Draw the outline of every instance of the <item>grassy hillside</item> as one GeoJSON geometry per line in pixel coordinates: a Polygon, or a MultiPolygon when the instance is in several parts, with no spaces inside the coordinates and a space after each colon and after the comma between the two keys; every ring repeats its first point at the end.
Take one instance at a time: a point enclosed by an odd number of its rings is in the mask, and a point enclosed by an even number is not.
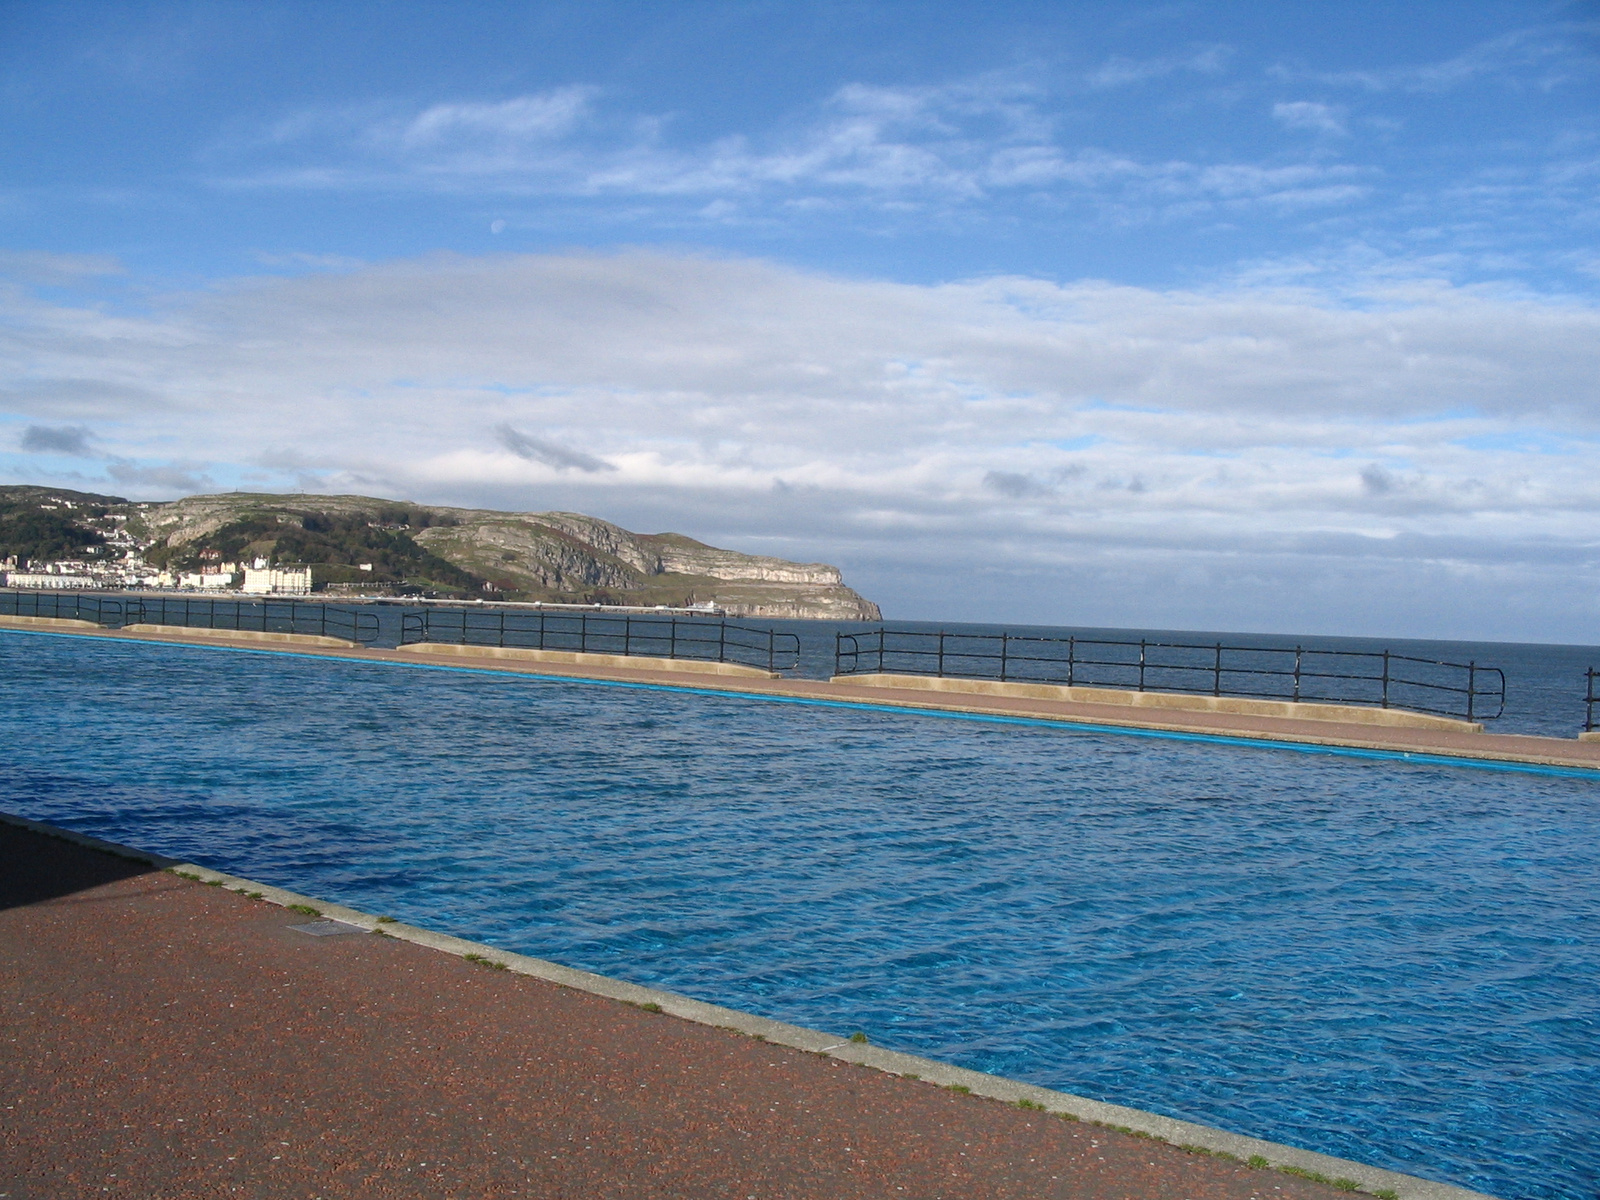
{"type": "Polygon", "coordinates": [[[561,512],[517,513],[429,506],[361,496],[238,494],[195,496],[164,504],[132,504],[114,497],[82,497],[68,510],[62,501],[73,494],[49,489],[0,489],[0,500],[14,491],[14,544],[41,558],[73,556],[104,541],[100,518],[119,515],[150,565],[187,572],[219,562],[248,562],[259,557],[281,564],[311,564],[318,591],[675,606],[711,603],[739,615],[877,619],[878,608],[844,585],[837,568],[719,549],[676,533],[637,534],[589,515],[561,512]]]}
{"type": "Polygon", "coordinates": [[[155,544],[145,554],[150,563],[175,571],[196,570],[209,561],[251,561],[257,557],[280,563],[313,564],[318,587],[326,589],[357,585],[364,589],[416,591],[463,595],[484,593],[486,580],[428,551],[415,541],[411,532],[430,523],[429,514],[402,509],[382,509],[369,513],[287,513],[268,511],[252,511],[192,538],[155,544]]]}
{"type": "Polygon", "coordinates": [[[105,533],[94,526],[113,508],[127,503],[122,498],[31,486],[0,487],[0,560],[15,558],[24,564],[90,556],[100,552],[107,539],[105,533]]]}

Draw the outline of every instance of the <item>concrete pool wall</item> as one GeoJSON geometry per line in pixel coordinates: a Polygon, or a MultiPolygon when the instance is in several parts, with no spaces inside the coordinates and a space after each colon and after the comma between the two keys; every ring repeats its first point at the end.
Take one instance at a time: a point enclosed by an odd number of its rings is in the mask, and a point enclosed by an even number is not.
{"type": "MultiPolygon", "coordinates": [[[[239,651],[288,653],[414,668],[508,673],[605,683],[736,694],[758,699],[922,712],[979,719],[1034,722],[1148,736],[1175,737],[1512,769],[1544,769],[1600,776],[1600,739],[1479,732],[1480,726],[1428,717],[1416,723],[1358,724],[1323,712],[1274,715],[1211,708],[1185,709],[1084,699],[1049,698],[1020,692],[936,690],[846,682],[776,677],[756,667],[727,671],[729,665],[609,655],[583,655],[584,662],[554,659],[565,652],[503,652],[494,647],[440,646],[439,652],[365,647],[318,636],[176,627],[110,630],[88,622],[26,617],[0,617],[0,628],[39,634],[107,638],[239,651]]],[[[1396,710],[1358,710],[1382,715],[1396,710]]]]}
{"type": "Polygon", "coordinates": [[[1299,701],[1266,700],[1232,696],[1117,689],[1097,687],[896,674],[865,673],[832,677],[832,683],[863,687],[952,694],[998,696],[1192,712],[1206,712],[1279,718],[1312,720],[1407,729],[1431,729],[1458,732],[1484,732],[1484,724],[1400,709],[1299,701]]]}

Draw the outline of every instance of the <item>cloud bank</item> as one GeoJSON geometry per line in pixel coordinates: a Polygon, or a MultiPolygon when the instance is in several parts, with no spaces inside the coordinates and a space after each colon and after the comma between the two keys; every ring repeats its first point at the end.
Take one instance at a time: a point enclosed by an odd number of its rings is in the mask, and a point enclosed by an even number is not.
{"type": "Polygon", "coordinates": [[[740,548],[838,561],[895,616],[1576,638],[1595,613],[1600,310],[1414,277],[1377,279],[1340,293],[1251,282],[1194,292],[1005,276],[928,286],[842,278],[746,259],[636,252],[474,258],[444,255],[284,280],[242,280],[135,314],[66,304],[14,286],[0,309],[1,409],[18,428],[0,469],[92,486],[93,467],[49,464],[48,454],[100,453],[106,481],[153,496],[184,481],[388,495],[519,508],[576,507],[646,530],[673,529],[740,548]]]}

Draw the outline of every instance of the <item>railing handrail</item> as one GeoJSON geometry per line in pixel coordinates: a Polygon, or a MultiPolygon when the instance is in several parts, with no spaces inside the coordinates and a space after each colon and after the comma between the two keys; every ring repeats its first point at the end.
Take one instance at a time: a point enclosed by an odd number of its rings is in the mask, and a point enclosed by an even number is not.
{"type": "Polygon", "coordinates": [[[1108,686],[1120,689],[1340,704],[1369,704],[1475,719],[1495,719],[1504,713],[1504,671],[1472,662],[1462,664],[1389,651],[1365,651],[1180,641],[1112,639],[962,632],[880,629],[836,634],[835,674],[917,674],[1087,686],[1108,686]],[[1319,694],[1330,681],[1373,686],[1374,696],[1319,694]],[[1463,673],[1459,683],[1422,678],[1405,667],[1424,667],[1463,673]],[[1285,665],[1242,665],[1238,659],[1254,655],[1276,655],[1285,665]],[[1161,660],[1161,650],[1203,655],[1206,661],[1161,660]],[[1126,679],[1088,679],[1097,667],[1127,673],[1126,679]],[[1065,654],[1026,653],[1046,647],[1064,648],[1065,654]],[[1187,687],[1175,686],[1172,680],[1193,681],[1197,675],[1203,680],[1187,687]],[[1114,648],[1129,652],[1123,657],[1103,657],[1114,648]],[[1330,669],[1359,662],[1369,669],[1330,669]]]}
{"type": "Polygon", "coordinates": [[[225,629],[301,633],[336,637],[362,644],[376,642],[381,628],[376,613],[290,597],[265,596],[255,600],[183,596],[108,595],[82,592],[24,592],[20,590],[0,592],[0,609],[9,609],[13,614],[41,616],[48,600],[49,616],[88,619],[108,628],[141,623],[225,629]]]}
{"type": "Polygon", "coordinates": [[[797,668],[799,663],[798,635],[699,617],[626,613],[558,612],[473,608],[431,608],[402,616],[400,643],[438,642],[588,653],[608,653],[631,657],[660,657],[756,666],[776,673],[797,668]]]}

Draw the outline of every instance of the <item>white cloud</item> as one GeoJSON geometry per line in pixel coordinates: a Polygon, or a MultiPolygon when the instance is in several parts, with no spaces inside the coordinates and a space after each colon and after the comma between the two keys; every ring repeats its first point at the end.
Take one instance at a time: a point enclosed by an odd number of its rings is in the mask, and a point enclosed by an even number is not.
{"type": "Polygon", "coordinates": [[[403,130],[399,140],[407,148],[430,146],[454,137],[483,137],[521,141],[561,136],[571,131],[588,109],[598,89],[584,86],[570,86],[542,94],[519,97],[496,103],[451,103],[432,106],[415,117],[403,130]]]}
{"type": "Polygon", "coordinates": [[[1272,112],[1273,117],[1287,128],[1305,130],[1318,133],[1342,135],[1347,132],[1343,110],[1323,103],[1306,101],[1275,103],[1272,112]]]}
{"type": "MultiPolygon", "coordinates": [[[[978,210],[1000,198],[1044,195],[1059,199],[1090,199],[1129,217],[1180,207],[1186,212],[1217,206],[1239,211],[1260,205],[1340,205],[1364,197],[1363,170],[1346,166],[1152,161],[1065,142],[1056,101],[1038,86],[1001,75],[934,86],[908,87],[845,85],[782,133],[733,134],[688,147],[663,144],[661,119],[604,113],[598,89],[577,86],[496,103],[443,103],[408,116],[348,111],[300,115],[275,127],[273,142],[302,145],[308,160],[230,180],[228,185],[329,189],[475,190],[524,197],[691,203],[703,219],[727,223],[753,209],[858,206],[899,215],[978,210]]],[[[1164,69],[1215,70],[1221,52],[1214,48],[1170,61],[1164,69]]]]}
{"type": "Polygon", "coordinates": [[[1087,77],[1090,86],[1098,88],[1121,87],[1171,75],[1182,70],[1209,75],[1222,73],[1233,54],[1232,48],[1224,45],[1211,45],[1198,48],[1187,54],[1140,59],[1113,56],[1087,77]]]}
{"type": "Polygon", "coordinates": [[[1596,63],[1592,50],[1584,44],[1594,38],[1594,23],[1566,22],[1518,29],[1477,44],[1452,57],[1438,61],[1377,69],[1312,73],[1279,65],[1272,73],[1282,79],[1308,78],[1330,85],[1356,86],[1371,92],[1443,93],[1485,77],[1527,81],[1544,89],[1580,79],[1593,79],[1596,63]]]}
{"type": "Polygon", "coordinates": [[[121,275],[124,269],[117,259],[104,255],[60,254],[37,251],[20,251],[0,250],[0,275],[35,284],[70,284],[100,276],[121,275]]]}
{"type": "Polygon", "coordinates": [[[181,298],[145,317],[115,316],[12,294],[0,328],[7,412],[55,427],[92,419],[116,483],[153,492],[267,467],[310,487],[521,507],[568,507],[757,549],[866,563],[885,594],[925,595],[929,572],[1104,570],[1107,556],[1134,556],[1145,580],[1180,562],[1245,554],[1269,583],[1376,554],[1390,572],[1491,572],[1528,554],[1589,564],[1600,483],[1590,468],[1600,426],[1600,313],[1587,307],[1383,276],[1349,295],[1267,284],[1198,292],[1003,277],[931,286],[837,279],[755,261],[630,253],[473,259],[441,256],[287,280],[254,280],[181,298]]]}

